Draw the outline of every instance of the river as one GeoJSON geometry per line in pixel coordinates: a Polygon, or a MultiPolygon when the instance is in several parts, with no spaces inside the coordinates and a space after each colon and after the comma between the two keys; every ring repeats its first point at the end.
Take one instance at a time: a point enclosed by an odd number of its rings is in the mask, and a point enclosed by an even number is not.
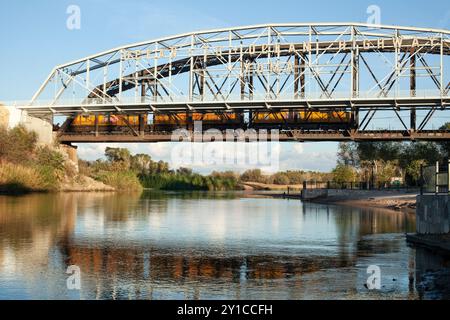
{"type": "Polygon", "coordinates": [[[88,193],[82,194],[36,194],[19,197],[0,196],[0,299],[296,299],[449,299],[448,282],[442,283],[449,273],[450,261],[424,249],[408,247],[404,234],[415,230],[415,215],[371,209],[362,209],[305,203],[299,201],[254,197],[239,193],[177,193],[145,192],[141,194],[88,193]],[[377,266],[381,273],[381,290],[367,289],[368,270],[369,266],[377,266]],[[75,279],[67,271],[70,266],[76,266],[80,272],[80,289],[67,286],[67,281],[75,279]]]}

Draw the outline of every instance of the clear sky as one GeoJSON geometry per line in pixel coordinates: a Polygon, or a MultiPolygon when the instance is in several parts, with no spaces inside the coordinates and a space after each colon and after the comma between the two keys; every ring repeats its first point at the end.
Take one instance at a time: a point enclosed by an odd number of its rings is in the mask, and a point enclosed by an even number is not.
{"type": "MultiPolygon", "coordinates": [[[[225,1],[197,0],[193,1],[169,0],[165,1],[141,0],[116,1],[108,0],[34,0],[1,1],[0,20],[0,101],[27,100],[31,97],[55,65],[63,63],[115,47],[131,43],[195,30],[265,23],[292,22],[366,22],[368,17],[367,8],[371,5],[378,5],[381,9],[381,23],[385,24],[450,29],[450,2],[446,0],[417,1],[381,0],[304,1],[300,0],[256,1],[229,0],[225,1]],[[65,26],[68,15],[66,11],[69,5],[78,5],[81,10],[81,30],[70,30],[65,26]]],[[[286,144],[281,145],[281,169],[301,169],[330,170],[335,163],[336,143],[300,145],[286,144]]],[[[145,151],[158,159],[169,160],[170,146],[164,144],[131,146],[136,152],[145,151]]],[[[80,156],[92,159],[100,156],[103,151],[104,145],[88,145],[80,147],[80,156]]]]}

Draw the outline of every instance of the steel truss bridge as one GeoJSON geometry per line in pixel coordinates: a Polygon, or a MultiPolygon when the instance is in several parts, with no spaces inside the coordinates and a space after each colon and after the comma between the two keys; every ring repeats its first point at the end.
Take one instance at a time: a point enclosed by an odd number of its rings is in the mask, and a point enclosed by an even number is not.
{"type": "Polygon", "coordinates": [[[259,112],[277,112],[281,110],[328,111],[349,112],[355,125],[347,130],[306,130],[284,126],[279,139],[289,141],[402,140],[450,140],[450,131],[436,129],[436,120],[445,115],[450,101],[450,31],[409,27],[367,25],[358,23],[316,23],[312,24],[271,24],[196,32],[139,43],[114,49],[55,67],[30,102],[15,104],[34,116],[51,119],[56,116],[65,116],[70,118],[58,131],[61,142],[147,142],[170,141],[170,133],[154,131],[149,123],[141,123],[138,130],[129,125],[129,130],[120,134],[100,133],[96,130],[89,134],[75,134],[68,131],[68,124],[75,115],[141,115],[151,117],[158,114],[191,113],[241,113],[247,115],[243,128],[251,128],[253,114],[259,112]],[[384,121],[376,120],[381,115],[385,116],[384,121]]]}

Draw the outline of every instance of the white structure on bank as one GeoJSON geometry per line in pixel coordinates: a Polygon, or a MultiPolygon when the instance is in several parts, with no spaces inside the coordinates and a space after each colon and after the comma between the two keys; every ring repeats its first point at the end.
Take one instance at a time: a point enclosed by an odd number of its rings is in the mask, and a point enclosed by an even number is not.
{"type": "Polygon", "coordinates": [[[28,115],[27,111],[22,110],[18,109],[13,106],[5,106],[0,103],[0,125],[5,126],[10,129],[15,127],[19,125],[23,126],[30,131],[36,132],[38,136],[38,142],[41,144],[49,144],[53,143],[53,129],[52,125],[48,122],[41,119],[35,118],[28,115]]]}

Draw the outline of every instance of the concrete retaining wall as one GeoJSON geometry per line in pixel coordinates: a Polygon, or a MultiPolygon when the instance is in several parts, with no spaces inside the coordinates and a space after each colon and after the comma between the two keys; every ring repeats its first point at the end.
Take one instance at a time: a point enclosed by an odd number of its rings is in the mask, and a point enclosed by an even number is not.
{"type": "Polygon", "coordinates": [[[305,189],[307,190],[302,190],[302,199],[305,200],[311,200],[323,197],[327,197],[328,193],[328,190],[324,189],[305,189]]]}
{"type": "Polygon", "coordinates": [[[389,191],[381,191],[375,190],[371,191],[365,190],[336,189],[335,189],[308,189],[302,193],[302,198],[305,200],[310,200],[315,199],[320,197],[324,197],[336,199],[341,199],[345,200],[352,199],[362,199],[391,196],[399,196],[409,194],[404,191],[389,191]]]}
{"type": "Polygon", "coordinates": [[[450,196],[446,195],[422,195],[417,197],[417,234],[445,234],[450,233],[450,196]]]}
{"type": "Polygon", "coordinates": [[[21,123],[27,130],[36,132],[38,139],[38,143],[48,145],[53,144],[54,139],[53,132],[53,125],[48,122],[38,118],[30,117],[25,112],[22,116],[21,123]]]}
{"type": "Polygon", "coordinates": [[[41,119],[35,118],[30,116],[24,111],[19,110],[13,107],[0,105],[0,125],[4,126],[10,129],[15,127],[19,125],[23,125],[27,130],[32,131],[37,133],[38,139],[38,143],[48,145],[53,143],[53,126],[48,122],[41,119]]]}

